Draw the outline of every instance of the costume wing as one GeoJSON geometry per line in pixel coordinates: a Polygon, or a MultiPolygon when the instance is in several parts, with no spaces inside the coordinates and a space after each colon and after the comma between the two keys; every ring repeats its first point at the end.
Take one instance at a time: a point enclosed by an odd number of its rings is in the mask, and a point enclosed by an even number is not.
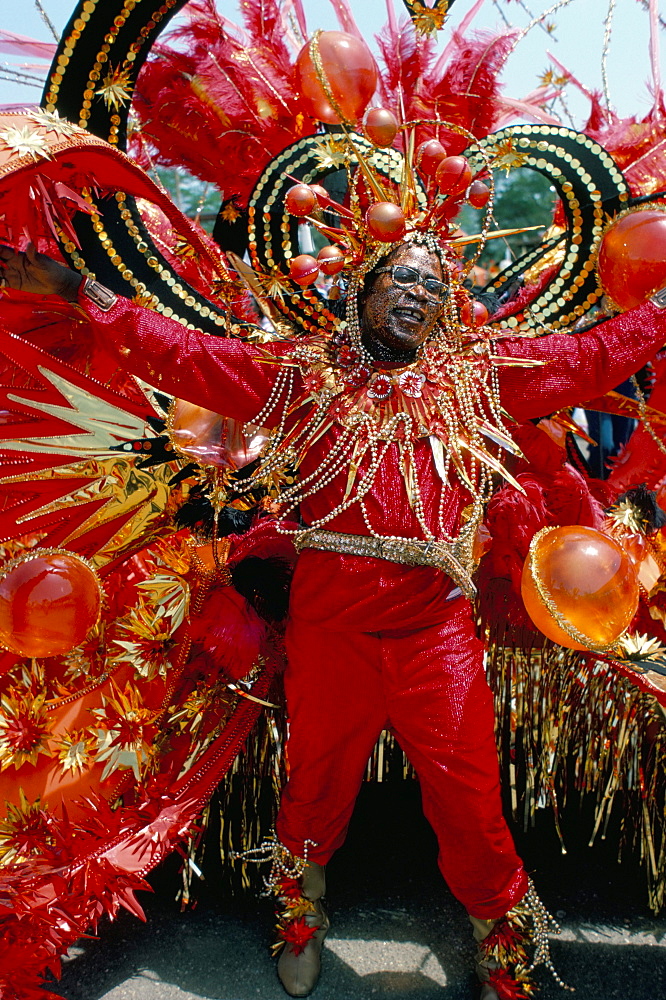
{"type": "MultiPolygon", "coordinates": [[[[122,906],[142,916],[134,891],[147,887],[143,877],[175,846],[185,851],[201,808],[235,759],[263,706],[282,654],[274,633],[231,584],[231,575],[221,564],[248,555],[267,556],[280,548],[266,523],[253,535],[220,543],[217,548],[172,522],[194,484],[205,489],[207,479],[195,463],[177,455],[164,428],[169,400],[121,372],[103,344],[95,343],[83,310],[53,297],[40,298],[3,289],[0,293],[0,575],[5,631],[28,604],[37,630],[54,615],[10,568],[26,559],[43,560],[48,578],[50,554],[65,551],[81,558],[98,577],[104,593],[98,623],[64,653],[37,655],[33,648],[10,642],[0,658],[0,923],[0,985],[22,1000],[44,995],[38,987],[49,970],[57,974],[61,955],[73,941],[122,906]]],[[[31,237],[47,246],[56,230],[70,232],[70,211],[87,207],[78,189],[65,193],[49,172],[65,148],[69,158],[59,166],[85,186],[88,171],[99,172],[98,184],[119,168],[139,193],[155,195],[150,182],[102,142],[92,152],[86,135],[49,120],[42,126],[38,119],[27,127],[40,133],[43,155],[18,157],[15,173],[31,237]]],[[[166,239],[178,214],[157,197],[155,229],[166,239]]],[[[0,189],[5,235],[17,236],[17,222],[4,187],[0,189]]],[[[197,259],[211,259],[202,236],[197,259]]]]}

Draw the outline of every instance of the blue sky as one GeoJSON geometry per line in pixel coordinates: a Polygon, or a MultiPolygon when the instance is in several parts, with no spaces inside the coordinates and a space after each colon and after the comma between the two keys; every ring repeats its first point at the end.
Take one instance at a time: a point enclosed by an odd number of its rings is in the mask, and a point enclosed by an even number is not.
{"type": "MultiPolygon", "coordinates": [[[[509,97],[522,97],[535,86],[539,75],[549,65],[547,50],[551,51],[590,88],[601,87],[601,58],[604,34],[604,23],[610,0],[570,0],[568,6],[552,15],[556,26],[552,37],[539,27],[523,39],[504,72],[505,91],[509,97]]],[[[650,76],[648,52],[648,20],[640,0],[616,0],[615,11],[608,64],[611,99],[620,114],[644,114],[650,106],[647,84],[650,76]]],[[[52,37],[32,0],[0,0],[0,28],[49,41],[52,37]]],[[[522,6],[535,15],[548,10],[553,3],[541,0],[487,0],[473,22],[477,28],[494,27],[501,23],[500,7],[515,24],[524,25],[530,20],[522,6]]],[[[349,0],[357,21],[369,39],[386,22],[385,0],[349,0]]],[[[332,6],[325,0],[304,0],[309,29],[338,27],[332,6]]],[[[0,78],[0,103],[39,101],[39,89],[19,87],[0,78]]],[[[74,9],[74,0],[42,0],[42,4],[59,33],[74,9]]],[[[452,27],[470,10],[473,0],[456,0],[448,22],[452,27]]],[[[568,99],[575,118],[580,122],[587,105],[572,91],[568,99]]],[[[235,21],[238,16],[237,0],[217,0],[220,10],[235,21]]],[[[662,51],[661,71],[666,79],[666,57],[662,51]]],[[[12,57],[0,54],[0,63],[13,63],[12,57]]],[[[659,5],[662,16],[666,16],[666,2],[662,0],[659,5]]],[[[404,9],[400,0],[393,0],[399,13],[404,9]]],[[[666,32],[661,32],[662,45],[666,52],[666,32]]],[[[446,28],[440,35],[444,42],[449,35],[446,28]]]]}

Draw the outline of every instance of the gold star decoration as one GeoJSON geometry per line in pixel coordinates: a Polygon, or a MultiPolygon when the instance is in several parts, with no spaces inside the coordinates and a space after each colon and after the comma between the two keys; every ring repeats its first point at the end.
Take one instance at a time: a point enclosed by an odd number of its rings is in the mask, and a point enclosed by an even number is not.
{"type": "Polygon", "coordinates": [[[40,754],[48,754],[46,742],[49,736],[49,723],[44,704],[46,696],[44,691],[35,696],[31,690],[10,689],[0,700],[0,771],[12,766],[18,769],[25,764],[35,764],[40,754]]]}
{"type": "Polygon", "coordinates": [[[221,213],[221,217],[225,222],[234,223],[242,214],[230,199],[225,205],[221,213]]]}
{"type": "Polygon", "coordinates": [[[636,534],[645,534],[645,522],[641,517],[638,508],[628,500],[624,500],[610,508],[607,513],[607,517],[616,524],[625,526],[632,532],[636,534]]]}
{"type": "Polygon", "coordinates": [[[85,730],[75,730],[63,734],[56,742],[58,750],[58,755],[64,773],[70,770],[73,775],[88,768],[93,762],[98,746],[98,739],[96,735],[85,730]]]}
{"type": "Polygon", "coordinates": [[[348,152],[344,143],[331,137],[320,140],[316,143],[315,155],[318,167],[322,170],[333,170],[343,168],[346,166],[348,158],[348,152]]]}
{"type": "Polygon", "coordinates": [[[131,81],[131,69],[121,69],[118,65],[116,68],[110,67],[108,72],[103,81],[103,86],[95,93],[104,99],[107,110],[113,109],[117,111],[129,101],[134,85],[131,81]]]}
{"type": "Polygon", "coordinates": [[[504,169],[507,173],[512,169],[522,166],[528,159],[528,153],[520,152],[516,149],[512,140],[510,139],[496,146],[491,162],[492,169],[504,169]]]}
{"type": "Polygon", "coordinates": [[[183,576],[187,574],[191,568],[192,558],[191,547],[187,540],[177,536],[170,536],[168,540],[158,539],[150,545],[150,556],[161,566],[165,566],[174,573],[183,576]]]}
{"type": "Polygon", "coordinates": [[[113,638],[113,645],[120,647],[121,652],[110,655],[108,663],[113,664],[128,662],[134,666],[137,675],[149,680],[158,675],[165,676],[169,665],[167,656],[171,643],[173,627],[166,619],[166,614],[163,608],[156,609],[152,604],[142,602],[125,616],[117,620],[114,627],[123,638],[113,638]]]}
{"type": "MultiPolygon", "coordinates": [[[[212,278],[209,285],[209,289],[211,297],[227,302],[234,297],[243,294],[245,290],[244,284],[240,281],[234,279],[220,270],[217,273],[217,277],[212,278]]],[[[232,334],[233,330],[230,326],[229,330],[232,334]]]]}
{"type": "Polygon", "coordinates": [[[666,654],[666,648],[660,643],[658,639],[650,637],[646,634],[637,633],[625,634],[619,638],[618,643],[622,651],[623,658],[633,661],[652,660],[662,660],[666,654]]]}
{"type": "Polygon", "coordinates": [[[32,803],[27,797],[21,787],[18,793],[19,800],[18,804],[7,802],[6,818],[0,822],[0,866],[27,860],[32,855],[42,853],[46,844],[51,841],[48,826],[48,815],[41,805],[39,797],[32,803]]]}
{"type": "Polygon", "coordinates": [[[42,109],[38,109],[28,115],[29,120],[41,126],[49,132],[53,132],[62,137],[82,136],[86,134],[85,130],[65,119],[60,117],[57,111],[49,111],[42,109]]]}
{"type": "Polygon", "coordinates": [[[570,77],[567,73],[557,74],[553,68],[548,68],[539,78],[540,83],[545,86],[549,86],[551,85],[558,88],[565,86],[570,81],[570,77]]]}
{"type": "Polygon", "coordinates": [[[228,499],[229,474],[228,470],[221,471],[216,469],[212,472],[205,494],[217,513],[226,505],[228,499]]]}
{"type": "Polygon", "coordinates": [[[99,677],[104,669],[104,645],[103,638],[106,624],[102,621],[91,629],[83,642],[62,657],[62,661],[65,668],[64,680],[67,685],[83,677],[99,677]]]}
{"type": "Polygon", "coordinates": [[[156,752],[155,740],[159,733],[159,727],[155,724],[161,712],[145,708],[139,692],[128,683],[122,691],[112,683],[112,694],[103,698],[103,707],[92,710],[98,727],[96,731],[100,743],[95,760],[107,762],[101,779],[104,780],[118,768],[132,769],[138,779],[153,760],[156,752]]]}
{"type": "Polygon", "coordinates": [[[287,279],[276,270],[265,276],[260,276],[259,282],[268,298],[283,301],[285,294],[290,294],[290,286],[287,279]]]}
{"type": "Polygon", "coordinates": [[[173,629],[178,628],[182,623],[188,611],[190,594],[188,584],[177,576],[166,573],[157,573],[147,580],[138,584],[138,589],[150,596],[150,601],[157,613],[171,619],[173,629]]]}
{"type": "Polygon", "coordinates": [[[30,155],[35,162],[41,158],[50,159],[48,144],[44,136],[37,128],[32,129],[27,124],[21,127],[15,126],[0,130],[0,142],[9,149],[11,153],[20,156],[30,155]]]}
{"type": "Polygon", "coordinates": [[[224,718],[235,701],[235,696],[230,694],[225,683],[218,680],[212,685],[199,684],[195,690],[191,692],[177,710],[171,706],[167,724],[179,732],[188,732],[192,737],[196,736],[206,718],[206,713],[210,711],[211,705],[216,704],[220,719],[224,718]]]}
{"type": "Polygon", "coordinates": [[[449,5],[448,0],[435,0],[434,6],[430,7],[418,0],[404,0],[406,6],[416,30],[422,34],[429,34],[442,28],[445,22],[449,5]]]}

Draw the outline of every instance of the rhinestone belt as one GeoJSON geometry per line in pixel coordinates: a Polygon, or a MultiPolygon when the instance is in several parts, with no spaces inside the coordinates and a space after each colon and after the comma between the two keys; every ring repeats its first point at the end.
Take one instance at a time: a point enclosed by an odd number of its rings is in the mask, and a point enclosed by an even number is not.
{"type": "Polygon", "coordinates": [[[468,571],[460,560],[462,546],[455,542],[451,543],[442,540],[429,542],[413,539],[351,534],[311,528],[298,533],[293,540],[297,551],[307,548],[358,556],[376,558],[407,565],[431,566],[441,569],[458,585],[465,596],[471,599],[476,595],[476,588],[468,571]]]}

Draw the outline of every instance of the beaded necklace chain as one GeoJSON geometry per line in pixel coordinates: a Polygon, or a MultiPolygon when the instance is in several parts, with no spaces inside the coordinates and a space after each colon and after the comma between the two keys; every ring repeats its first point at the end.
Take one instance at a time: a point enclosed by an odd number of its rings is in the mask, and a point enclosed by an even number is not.
{"type": "Polygon", "coordinates": [[[495,454],[498,444],[510,452],[514,447],[502,416],[491,340],[483,330],[474,331],[464,343],[457,317],[448,310],[443,324],[410,365],[388,371],[359,347],[360,337],[343,324],[333,339],[317,336],[296,342],[281,358],[283,364],[267,403],[249,423],[275,425],[267,451],[254,475],[234,485],[239,492],[251,491],[259,483],[274,483],[286,466],[298,468],[311,447],[327,433],[337,429],[327,440],[329,446],[314,469],[280,493],[279,529],[300,504],[326,489],[341,476],[347,481],[341,500],[309,526],[322,528],[357,503],[369,535],[381,537],[372,524],[365,501],[390,450],[397,447],[399,471],[409,502],[425,542],[441,539],[451,542],[473,535],[493,486],[493,473],[507,474],[495,454]],[[435,529],[428,523],[416,461],[415,443],[427,437],[441,487],[435,529]],[[462,484],[472,497],[467,521],[455,538],[446,528],[446,488],[462,484]],[[295,371],[299,370],[303,388],[296,386],[295,371]]]}

